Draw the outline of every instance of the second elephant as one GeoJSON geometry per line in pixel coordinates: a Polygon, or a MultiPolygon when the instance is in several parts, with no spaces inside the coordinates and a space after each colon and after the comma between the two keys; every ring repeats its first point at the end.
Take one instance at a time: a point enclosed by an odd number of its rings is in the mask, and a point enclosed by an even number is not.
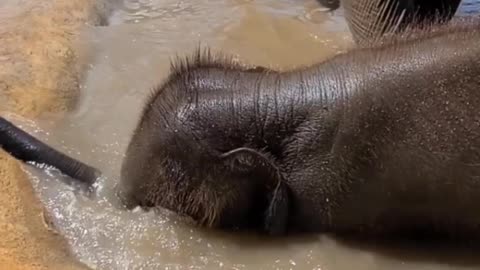
{"type": "MultiPolygon", "coordinates": [[[[461,0],[335,0],[344,7],[346,20],[353,37],[357,44],[362,44],[373,40],[381,36],[386,33],[400,31],[406,27],[430,23],[435,21],[438,22],[446,22],[452,19],[460,4],[461,0]]],[[[327,1],[331,6],[332,0],[318,0],[322,4],[327,1]]]]}

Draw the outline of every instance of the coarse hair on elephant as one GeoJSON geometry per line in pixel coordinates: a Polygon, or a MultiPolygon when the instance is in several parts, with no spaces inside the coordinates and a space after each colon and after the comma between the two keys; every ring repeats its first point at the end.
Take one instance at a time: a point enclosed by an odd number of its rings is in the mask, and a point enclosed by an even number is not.
{"type": "MultiPolygon", "coordinates": [[[[284,71],[240,65],[227,56],[200,49],[192,56],[174,62],[169,76],[157,86],[147,100],[125,153],[117,192],[126,207],[163,208],[193,219],[200,226],[224,230],[251,230],[270,235],[325,232],[391,236],[415,233],[480,240],[480,216],[477,209],[480,204],[480,90],[480,20],[471,20],[419,29],[414,35],[407,33],[368,47],[355,48],[316,64],[284,71]]],[[[94,168],[65,156],[30,136],[0,117],[0,146],[19,160],[46,163],[87,184],[93,183],[98,175],[94,168]]]]}

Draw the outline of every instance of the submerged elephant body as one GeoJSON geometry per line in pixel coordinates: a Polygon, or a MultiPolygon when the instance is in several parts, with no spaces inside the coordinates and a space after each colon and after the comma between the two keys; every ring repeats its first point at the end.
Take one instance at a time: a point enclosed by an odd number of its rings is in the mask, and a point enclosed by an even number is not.
{"type": "Polygon", "coordinates": [[[480,34],[475,25],[451,27],[376,47],[355,50],[310,67],[286,72],[247,69],[199,56],[193,61],[174,69],[173,75],[161,86],[147,104],[129,147],[123,167],[120,188],[125,200],[136,205],[163,207],[193,217],[203,225],[224,228],[255,228],[270,233],[268,224],[275,224],[275,233],[298,232],[339,232],[390,233],[421,230],[466,236],[479,233],[480,217],[477,213],[480,197],[480,114],[477,109],[480,105],[480,43],[480,34]],[[223,153],[242,148],[252,149],[267,164],[253,162],[252,157],[242,152],[227,161],[221,158],[223,153]],[[282,183],[278,197],[275,183],[282,183]]]}
{"type": "MultiPolygon", "coordinates": [[[[366,48],[358,48],[312,66],[284,72],[279,72],[260,67],[242,67],[225,58],[215,59],[208,53],[199,52],[186,61],[175,64],[170,75],[155,91],[146,103],[125,155],[117,193],[129,208],[137,206],[166,208],[182,215],[191,217],[203,226],[222,229],[248,229],[276,235],[313,232],[355,233],[397,235],[403,232],[429,232],[469,238],[480,237],[480,217],[477,212],[480,201],[480,72],[480,22],[445,26],[397,37],[366,48]]],[[[80,175],[87,184],[96,174],[94,169],[80,163],[70,166],[58,162],[63,156],[30,138],[20,135],[7,121],[0,121],[0,145],[14,156],[25,161],[41,161],[65,169],[70,176],[80,175]]]]}

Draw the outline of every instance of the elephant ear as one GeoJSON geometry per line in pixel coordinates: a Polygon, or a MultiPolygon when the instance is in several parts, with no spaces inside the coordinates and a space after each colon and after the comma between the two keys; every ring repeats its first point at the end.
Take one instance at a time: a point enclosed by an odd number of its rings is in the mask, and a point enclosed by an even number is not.
{"type": "Polygon", "coordinates": [[[379,41],[385,34],[392,34],[422,27],[429,26],[451,20],[460,3],[460,0],[341,0],[345,11],[345,17],[353,38],[358,45],[364,46],[368,46],[379,41]]]}
{"type": "Polygon", "coordinates": [[[287,184],[284,180],[281,170],[274,162],[271,158],[257,150],[245,147],[241,147],[225,153],[220,156],[226,165],[230,167],[233,172],[242,173],[250,173],[257,176],[251,181],[256,181],[260,180],[266,189],[266,199],[268,203],[264,213],[263,226],[263,231],[271,235],[281,235],[286,233],[288,225],[288,221],[290,201],[290,192],[287,184]]]}

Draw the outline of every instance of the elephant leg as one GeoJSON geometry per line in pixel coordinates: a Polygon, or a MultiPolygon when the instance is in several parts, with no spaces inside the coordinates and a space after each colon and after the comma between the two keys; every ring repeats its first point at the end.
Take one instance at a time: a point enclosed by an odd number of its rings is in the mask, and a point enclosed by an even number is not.
{"type": "Polygon", "coordinates": [[[462,0],[342,0],[342,4],[345,10],[345,17],[349,28],[356,43],[361,45],[362,44],[371,42],[387,33],[391,33],[401,31],[407,28],[417,27],[435,22],[443,23],[449,21],[454,15],[461,1],[462,0]]]}

